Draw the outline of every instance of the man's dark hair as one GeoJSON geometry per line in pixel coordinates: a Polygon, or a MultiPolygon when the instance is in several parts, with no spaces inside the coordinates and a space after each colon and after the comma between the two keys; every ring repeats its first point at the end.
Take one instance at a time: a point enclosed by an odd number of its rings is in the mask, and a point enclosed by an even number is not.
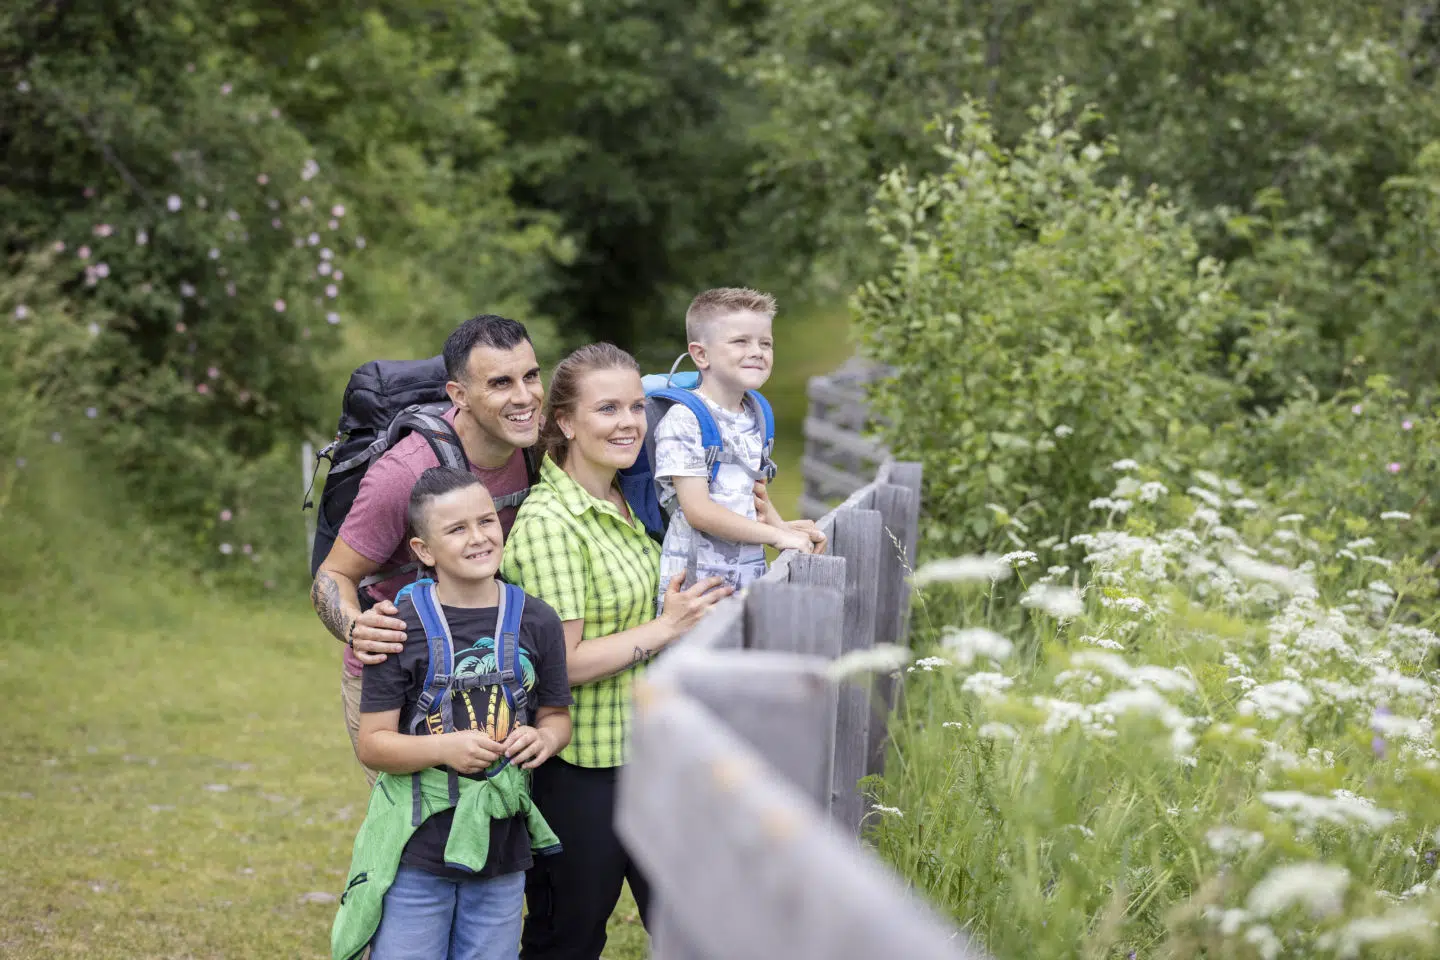
{"type": "Polygon", "coordinates": [[[470,486],[485,486],[471,472],[447,466],[437,466],[425,470],[413,485],[407,507],[407,520],[411,535],[424,537],[426,515],[433,499],[470,486]]]}
{"type": "Polygon", "coordinates": [[[487,347],[499,350],[510,350],[524,343],[532,342],[525,327],[519,322],[496,315],[477,315],[465,321],[450,334],[445,343],[443,353],[447,374],[450,380],[464,382],[467,374],[470,354],[477,347],[487,347]]]}

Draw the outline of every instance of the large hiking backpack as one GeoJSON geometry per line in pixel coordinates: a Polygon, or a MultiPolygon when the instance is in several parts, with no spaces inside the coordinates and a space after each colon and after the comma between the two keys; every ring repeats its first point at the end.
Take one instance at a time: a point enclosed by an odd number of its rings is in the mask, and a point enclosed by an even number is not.
{"type": "Polygon", "coordinates": [[[700,372],[676,372],[688,354],[678,358],[668,374],[650,374],[642,377],[646,400],[647,430],[642,451],[632,466],[619,472],[621,489],[635,514],[652,538],[662,541],[672,513],[661,506],[657,481],[655,477],[654,435],[660,421],[674,405],[681,404],[691,411],[698,421],[711,484],[715,479],[722,464],[738,466],[757,481],[769,482],[777,473],[772,457],[775,434],[775,423],[772,407],[759,391],[747,391],[746,400],[765,432],[760,471],[751,470],[734,452],[725,450],[719,427],[705,400],[694,392],[701,379],[700,372]]]}
{"type": "MultiPolygon", "coordinates": [[[[453,699],[461,693],[477,687],[498,687],[506,711],[506,732],[527,719],[528,703],[520,657],[519,631],[526,597],[521,588],[498,581],[499,599],[494,640],[495,669],[487,673],[455,677],[454,641],[431,579],[423,578],[405,586],[397,597],[397,601],[409,594],[425,631],[428,649],[428,662],[424,684],[408,733],[418,735],[431,715],[439,715],[441,733],[454,732],[453,699]]],[[[416,826],[424,819],[419,776],[413,778],[413,821],[416,826]]],[[[459,804],[458,774],[449,769],[448,776],[451,805],[459,804]]],[[[487,779],[496,775],[508,765],[509,759],[503,756],[482,774],[487,779]]],[[[497,728],[488,731],[488,735],[504,740],[504,734],[497,728]]]]}
{"type": "MultiPolygon", "coordinates": [[[[469,471],[469,463],[454,427],[443,418],[451,404],[444,387],[449,379],[441,355],[422,360],[404,361],[373,360],[357,368],[351,376],[344,393],[335,439],[316,454],[315,472],[323,458],[331,464],[319,501],[311,563],[312,577],[328,555],[351,508],[367,468],[409,432],[418,432],[425,438],[440,464],[469,471]]],[[[369,606],[367,587],[419,567],[417,563],[373,573],[361,582],[361,606],[369,606]]],[[[528,488],[495,499],[497,509],[519,505],[528,496],[528,488]]],[[[525,453],[530,485],[538,480],[538,456],[528,449],[525,453]]],[[[307,494],[304,508],[314,506],[307,494]]]]}

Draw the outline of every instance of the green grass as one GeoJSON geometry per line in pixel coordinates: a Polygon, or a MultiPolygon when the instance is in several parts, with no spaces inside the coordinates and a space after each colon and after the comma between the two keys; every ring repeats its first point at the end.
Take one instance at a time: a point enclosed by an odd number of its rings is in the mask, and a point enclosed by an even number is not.
{"type": "MultiPolygon", "coordinates": [[[[339,893],[368,794],[344,731],[338,690],[339,650],[319,626],[300,591],[261,598],[219,594],[169,565],[153,531],[134,521],[74,452],[55,448],[31,457],[0,520],[0,623],[0,698],[6,705],[0,760],[10,779],[0,790],[0,817],[5,837],[0,866],[0,954],[9,958],[326,957],[335,903],[306,895],[339,893]]],[[[787,516],[795,516],[806,378],[837,366],[848,353],[843,314],[817,315],[777,322],[777,372],[767,389],[780,418],[776,502],[787,516]]],[[[627,893],[611,921],[610,959],[635,960],[646,955],[646,937],[627,893]]]]}

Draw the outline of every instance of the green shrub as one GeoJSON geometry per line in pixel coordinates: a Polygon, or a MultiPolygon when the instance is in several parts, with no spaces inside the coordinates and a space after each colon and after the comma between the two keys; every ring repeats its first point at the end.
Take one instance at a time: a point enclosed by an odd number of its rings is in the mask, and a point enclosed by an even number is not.
{"type": "Polygon", "coordinates": [[[938,149],[949,165],[941,174],[911,179],[902,169],[883,179],[871,217],[891,258],[887,269],[855,296],[855,314],[866,352],[895,371],[873,392],[877,413],[891,423],[883,435],[898,457],[923,461],[927,483],[924,531],[928,543],[948,549],[987,540],[1006,515],[985,508],[997,503],[1058,530],[1101,490],[1105,465],[1122,455],[1183,461],[1209,446],[1207,426],[1236,416],[1241,392],[1217,367],[1216,336],[1237,314],[1218,263],[1202,258],[1178,211],[1157,193],[1104,182],[1101,165],[1112,146],[1085,142],[1082,131],[1093,117],[1083,110],[1072,120],[1069,93],[1061,89],[1034,112],[1034,126],[1012,151],[997,146],[987,117],[973,105],[963,108],[943,130],[938,149]]]}

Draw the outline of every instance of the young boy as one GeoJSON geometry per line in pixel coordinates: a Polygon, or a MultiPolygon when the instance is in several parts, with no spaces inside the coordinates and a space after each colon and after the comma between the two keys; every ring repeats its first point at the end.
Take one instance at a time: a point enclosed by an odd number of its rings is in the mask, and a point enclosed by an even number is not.
{"type": "Polygon", "coordinates": [[[517,637],[524,699],[518,716],[511,717],[495,657],[503,532],[492,497],[472,473],[438,466],[425,471],[414,484],[409,501],[410,545],[418,559],[435,572],[434,594],[453,640],[454,655],[449,710],[454,731],[444,732],[440,701],[412,728],[430,664],[430,646],[413,596],[401,597],[398,616],[408,625],[404,651],[364,670],[358,750],[362,762],[380,772],[365,821],[356,840],[349,880],[332,935],[332,956],[349,960],[370,946],[372,959],[513,960],[518,956],[525,874],[532,864],[531,849],[541,853],[558,851],[558,842],[529,799],[526,774],[561,750],[570,739],[569,692],[562,625],[552,607],[526,596],[517,637]]]}
{"type": "Polygon", "coordinates": [[[673,405],[657,425],[654,442],[655,470],[662,505],[673,511],[662,548],[659,604],[663,605],[665,589],[676,575],[685,573],[687,586],[695,580],[718,575],[738,591],[765,573],[764,545],[810,553],[823,538],[807,522],[785,523],[767,499],[758,518],[754,494],[764,443],[764,425],[746,398],[746,391],[760,389],[769,378],[773,357],[772,323],[776,309],[774,297],[745,288],[718,288],[696,295],[685,315],[689,353],[703,377],[696,391],[710,408],[722,437],[724,449],[744,464],[722,462],[712,482],[696,416],[682,405],[673,405]]]}

